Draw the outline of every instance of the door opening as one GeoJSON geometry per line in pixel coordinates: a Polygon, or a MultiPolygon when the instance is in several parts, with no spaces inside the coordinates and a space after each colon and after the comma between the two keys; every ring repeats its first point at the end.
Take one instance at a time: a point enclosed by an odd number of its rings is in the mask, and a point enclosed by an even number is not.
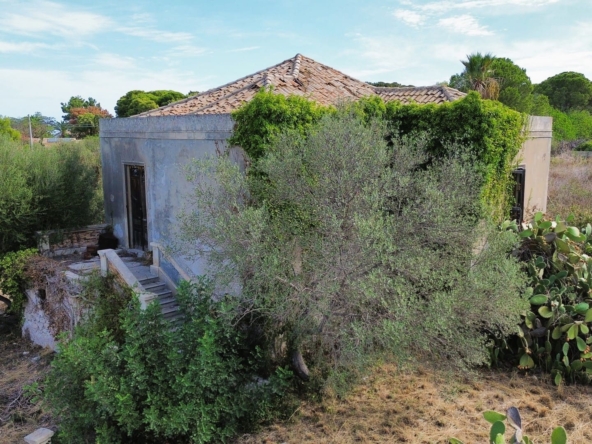
{"type": "Polygon", "coordinates": [[[512,172],[514,181],[514,201],[513,206],[511,210],[511,218],[520,224],[524,221],[525,211],[525,178],[526,172],[524,167],[520,167],[512,172]]]}
{"type": "Polygon", "coordinates": [[[148,246],[147,231],[147,218],[146,203],[145,180],[145,171],[143,166],[133,165],[126,165],[127,212],[128,224],[128,241],[129,247],[143,250],[148,246]]]}

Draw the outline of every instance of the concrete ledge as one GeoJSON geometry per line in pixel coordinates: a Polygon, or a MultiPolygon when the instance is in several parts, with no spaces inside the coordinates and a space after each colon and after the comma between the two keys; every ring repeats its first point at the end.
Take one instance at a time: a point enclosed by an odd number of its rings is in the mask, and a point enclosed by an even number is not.
{"type": "Polygon", "coordinates": [[[25,442],[29,444],[45,444],[50,442],[51,438],[55,434],[52,430],[45,428],[41,428],[28,435],[24,438],[25,442]]]}
{"type": "Polygon", "coordinates": [[[136,288],[140,290],[144,290],[140,283],[114,250],[110,249],[100,250],[98,252],[101,262],[101,270],[104,274],[107,270],[111,270],[123,280],[126,285],[133,289],[136,288]]]}
{"type": "Polygon", "coordinates": [[[100,138],[109,137],[110,134],[123,133],[125,138],[132,134],[183,133],[209,133],[232,132],[234,127],[234,122],[230,114],[220,114],[218,115],[193,115],[171,116],[153,116],[155,117],[101,119],[100,124],[100,138]]]}
{"type": "Polygon", "coordinates": [[[101,138],[122,138],[145,139],[170,140],[224,140],[228,138],[232,135],[232,131],[206,131],[208,132],[196,131],[195,132],[187,131],[151,132],[153,131],[139,132],[127,132],[105,131],[101,134],[101,138]]]}

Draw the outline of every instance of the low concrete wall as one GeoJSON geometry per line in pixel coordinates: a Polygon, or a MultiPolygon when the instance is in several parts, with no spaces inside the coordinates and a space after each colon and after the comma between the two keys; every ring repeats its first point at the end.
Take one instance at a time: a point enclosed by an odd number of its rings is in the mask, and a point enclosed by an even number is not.
{"type": "Polygon", "coordinates": [[[79,229],[59,231],[58,230],[42,231],[37,231],[36,234],[38,245],[39,253],[48,257],[58,256],[84,252],[89,245],[97,245],[99,236],[107,226],[107,224],[96,224],[87,226],[79,229]]]}
{"type": "MultiPolygon", "coordinates": [[[[106,222],[113,224],[115,234],[123,247],[130,247],[126,202],[125,165],[142,165],[145,170],[148,243],[159,242],[166,245],[174,239],[178,216],[185,206],[184,197],[190,193],[192,188],[185,178],[183,168],[195,159],[210,155],[220,155],[228,149],[226,141],[232,134],[234,123],[229,114],[223,115],[197,115],[107,119],[101,120],[100,135],[106,222]]],[[[203,272],[204,266],[198,261],[189,265],[192,271],[199,275],[203,272]]]]}

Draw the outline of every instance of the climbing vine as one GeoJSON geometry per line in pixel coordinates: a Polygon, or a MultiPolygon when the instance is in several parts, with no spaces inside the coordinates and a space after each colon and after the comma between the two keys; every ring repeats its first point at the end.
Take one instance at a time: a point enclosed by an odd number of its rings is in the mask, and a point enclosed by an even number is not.
{"type": "MultiPolygon", "coordinates": [[[[427,148],[434,160],[451,156],[451,150],[460,145],[468,147],[475,160],[481,165],[483,181],[481,194],[483,203],[488,207],[496,219],[502,219],[509,209],[512,183],[511,172],[514,166],[516,157],[524,140],[526,116],[511,109],[498,102],[482,99],[474,92],[457,101],[438,105],[402,104],[398,102],[385,102],[378,96],[367,97],[355,102],[344,105],[368,123],[372,120],[384,121],[391,130],[387,134],[388,139],[421,133],[428,138],[427,148]]],[[[299,96],[286,97],[269,89],[262,89],[253,99],[234,112],[233,117],[236,122],[235,131],[229,143],[242,146],[253,163],[265,156],[279,133],[287,129],[303,135],[324,115],[335,112],[335,107],[320,105],[299,96]]]]}

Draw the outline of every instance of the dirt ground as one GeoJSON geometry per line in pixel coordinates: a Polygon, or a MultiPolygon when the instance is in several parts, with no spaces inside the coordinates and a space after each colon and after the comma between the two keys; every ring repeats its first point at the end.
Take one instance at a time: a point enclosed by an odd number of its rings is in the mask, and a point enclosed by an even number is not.
{"type": "MultiPolygon", "coordinates": [[[[34,394],[26,391],[24,387],[35,382],[41,382],[48,369],[52,352],[33,345],[30,341],[21,338],[17,329],[10,333],[0,333],[0,443],[4,444],[13,443],[24,443],[23,438],[40,427],[55,428],[51,417],[44,413],[39,402],[34,399],[34,394]]],[[[4,315],[0,315],[0,324],[12,324],[4,315]]]]}
{"type": "Polygon", "coordinates": [[[556,388],[546,378],[507,372],[481,371],[468,378],[453,374],[423,369],[410,372],[399,372],[393,365],[380,368],[344,400],[329,399],[318,405],[303,403],[288,422],[271,426],[254,435],[243,435],[235,444],[307,443],[332,444],[353,443],[449,443],[448,438],[455,437],[469,444],[488,442],[489,424],[482,418],[482,412],[493,409],[502,413],[510,406],[517,406],[521,413],[525,432],[536,443],[548,443],[554,426],[562,425],[567,430],[569,443],[592,443],[592,427],[589,420],[592,415],[592,387],[573,386],[556,388]]]}

